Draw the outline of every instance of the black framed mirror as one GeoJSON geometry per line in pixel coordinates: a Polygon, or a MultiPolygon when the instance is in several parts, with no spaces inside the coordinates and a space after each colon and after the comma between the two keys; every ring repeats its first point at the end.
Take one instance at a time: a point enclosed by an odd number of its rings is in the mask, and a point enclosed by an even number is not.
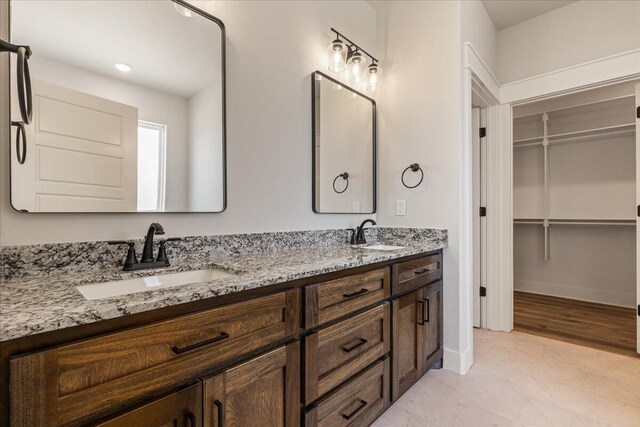
{"type": "MultiPolygon", "coordinates": [[[[222,212],[226,206],[226,143],[225,28],[223,22],[205,11],[181,0],[111,1],[52,0],[15,0],[10,2],[10,37],[12,43],[31,46],[32,54],[29,59],[33,107],[32,124],[12,127],[11,141],[23,136],[27,144],[12,144],[11,167],[11,202],[14,209],[23,212],[73,212],[106,213],[154,212],[222,212]]],[[[18,95],[12,84],[11,121],[20,122],[18,95]]],[[[12,57],[10,68],[12,83],[16,78],[16,64],[12,57]]]]}
{"type": "Polygon", "coordinates": [[[376,104],[374,100],[317,70],[311,75],[312,89],[312,152],[313,212],[318,213],[333,213],[370,214],[376,212],[376,137],[376,104]]]}

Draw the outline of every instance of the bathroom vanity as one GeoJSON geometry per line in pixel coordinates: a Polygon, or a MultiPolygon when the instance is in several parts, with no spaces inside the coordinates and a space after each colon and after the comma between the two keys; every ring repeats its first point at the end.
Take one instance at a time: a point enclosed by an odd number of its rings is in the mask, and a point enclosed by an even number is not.
{"type": "MultiPolygon", "coordinates": [[[[347,244],[320,248],[309,246],[292,250],[229,256],[217,264],[234,269],[243,264],[244,270],[235,277],[217,279],[208,284],[192,285],[85,302],[99,308],[121,303],[120,312],[94,321],[86,319],[73,327],[40,326],[47,332],[14,328],[10,320],[2,322],[4,340],[0,343],[3,410],[1,424],[15,426],[95,425],[106,426],[229,426],[368,425],[430,368],[442,366],[442,249],[446,244],[446,232],[443,240],[407,243],[400,249],[389,251],[355,248],[347,244]],[[161,297],[164,307],[147,310],[137,303],[161,297]],[[217,295],[207,296],[203,289],[215,289],[217,295]],[[236,283],[231,287],[217,282],[236,283]],[[185,294],[192,301],[182,302],[185,294]]],[[[81,305],[83,298],[74,287],[77,282],[59,278],[46,293],[70,291],[57,305],[81,305]]],[[[42,277],[24,281],[25,291],[37,283],[46,288],[48,279],[42,277]]],[[[43,309],[41,316],[56,313],[55,301],[43,309]]],[[[37,323],[36,316],[24,322],[37,323]]],[[[4,291],[3,302],[11,293],[4,291]]]]}

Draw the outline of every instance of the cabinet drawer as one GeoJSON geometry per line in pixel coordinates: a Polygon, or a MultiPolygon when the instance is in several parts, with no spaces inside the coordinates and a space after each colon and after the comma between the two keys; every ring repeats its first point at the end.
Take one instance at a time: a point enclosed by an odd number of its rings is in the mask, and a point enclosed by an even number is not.
{"type": "Polygon", "coordinates": [[[140,407],[127,412],[105,422],[98,423],[95,427],[120,427],[143,426],[153,427],[170,426],[179,426],[202,427],[202,384],[198,383],[183,390],[159,399],[140,407]]]}
{"type": "Polygon", "coordinates": [[[390,296],[390,276],[387,267],[371,271],[317,284],[310,285],[305,287],[305,327],[310,328],[338,318],[357,310],[374,304],[390,296]]]}
{"type": "Polygon", "coordinates": [[[11,417],[13,426],[34,425],[58,425],[97,417],[136,402],[154,393],[165,392],[222,364],[296,333],[298,329],[298,290],[293,290],[257,299],[203,311],[160,322],[62,346],[41,352],[15,357],[10,362],[11,417]]]}
{"type": "Polygon", "coordinates": [[[368,426],[389,406],[389,358],[376,363],[339,389],[306,411],[305,416],[305,426],[328,426],[332,427],[353,426],[368,426]]]}
{"type": "Polygon", "coordinates": [[[392,265],[393,289],[393,295],[401,294],[420,287],[437,280],[442,277],[442,253],[436,253],[421,258],[392,265]]]}
{"type": "Polygon", "coordinates": [[[390,303],[386,303],[305,337],[305,375],[304,398],[305,404],[309,404],[357,373],[364,368],[390,351],[390,303]]]}

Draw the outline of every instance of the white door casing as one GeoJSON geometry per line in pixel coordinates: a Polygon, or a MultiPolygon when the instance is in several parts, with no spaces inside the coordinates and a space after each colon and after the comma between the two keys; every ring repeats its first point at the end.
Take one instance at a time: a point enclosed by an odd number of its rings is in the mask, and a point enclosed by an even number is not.
{"type": "Polygon", "coordinates": [[[636,205],[639,207],[636,213],[636,294],[636,338],[637,352],[640,353],[640,214],[640,187],[640,104],[640,83],[635,85],[636,103],[636,131],[635,135],[636,139],[636,205]]]}
{"type": "MultiPolygon", "coordinates": [[[[137,208],[137,140],[138,112],[137,108],[40,80],[32,79],[34,105],[33,122],[26,127],[28,159],[23,166],[17,163],[15,151],[12,155],[12,205],[17,209],[32,212],[115,212],[128,211],[135,212],[137,208]]],[[[16,138],[14,128],[12,137],[16,138]]]]}
{"type": "Polygon", "coordinates": [[[481,169],[480,165],[481,161],[481,151],[480,147],[481,139],[479,134],[480,124],[480,108],[473,108],[471,116],[472,120],[472,173],[473,187],[472,191],[473,207],[473,256],[474,260],[473,265],[473,327],[481,327],[481,303],[480,299],[481,275],[481,268],[480,264],[481,256],[481,220],[479,215],[479,211],[481,204],[481,169]]]}

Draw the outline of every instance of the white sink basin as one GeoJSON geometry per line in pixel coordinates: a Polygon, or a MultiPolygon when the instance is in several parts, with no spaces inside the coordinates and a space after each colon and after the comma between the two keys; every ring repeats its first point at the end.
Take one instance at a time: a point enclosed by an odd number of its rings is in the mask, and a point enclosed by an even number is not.
{"type": "Polygon", "coordinates": [[[361,246],[362,249],[371,250],[388,251],[392,251],[401,249],[405,249],[404,248],[403,246],[397,246],[380,244],[378,245],[361,246]]]}
{"type": "Polygon", "coordinates": [[[79,292],[88,300],[94,300],[119,296],[176,286],[186,285],[214,280],[235,275],[222,269],[212,268],[208,269],[198,270],[154,276],[90,284],[76,286],[79,292]]]}

